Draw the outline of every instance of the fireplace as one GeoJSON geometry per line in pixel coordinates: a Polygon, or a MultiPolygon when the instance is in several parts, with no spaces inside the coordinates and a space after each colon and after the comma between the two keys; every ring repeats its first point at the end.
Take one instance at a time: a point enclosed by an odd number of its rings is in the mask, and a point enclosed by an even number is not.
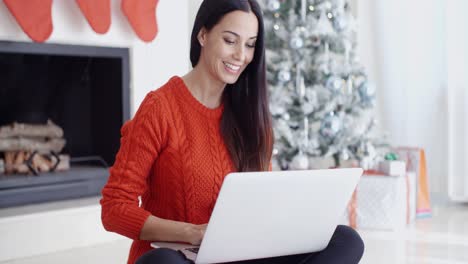
{"type": "Polygon", "coordinates": [[[129,120],[129,50],[125,48],[10,42],[0,41],[0,127],[14,123],[34,125],[43,125],[51,121],[63,129],[63,137],[66,142],[61,153],[69,157],[70,170],[30,174],[6,174],[0,170],[0,207],[5,207],[88,196],[99,194],[108,177],[108,166],[113,164],[115,155],[119,148],[120,128],[125,120],[129,120]]]}

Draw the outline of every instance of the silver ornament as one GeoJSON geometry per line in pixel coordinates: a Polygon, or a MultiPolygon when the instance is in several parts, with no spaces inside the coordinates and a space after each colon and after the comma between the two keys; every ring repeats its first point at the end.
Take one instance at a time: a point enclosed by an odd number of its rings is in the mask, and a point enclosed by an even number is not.
{"type": "Polygon", "coordinates": [[[345,16],[343,15],[336,15],[338,16],[334,16],[333,22],[333,26],[334,28],[337,32],[341,32],[345,30],[346,30],[347,26],[348,26],[348,22],[345,16]]]}
{"type": "Polygon", "coordinates": [[[278,80],[281,82],[285,83],[290,81],[291,79],[291,73],[290,71],[286,69],[283,69],[279,71],[278,76],[278,80]]]}
{"type": "Polygon", "coordinates": [[[322,122],[319,133],[327,140],[333,140],[341,130],[343,125],[341,118],[333,113],[326,115],[322,122]]]}
{"type": "Polygon", "coordinates": [[[360,167],[365,170],[367,170],[372,169],[373,165],[373,162],[371,158],[369,157],[365,157],[359,161],[360,167]]]}
{"type": "Polygon", "coordinates": [[[365,107],[369,107],[372,106],[375,98],[375,88],[374,86],[369,84],[369,82],[365,81],[359,86],[358,91],[360,98],[361,104],[365,106],[365,107]]]}
{"type": "Polygon", "coordinates": [[[375,88],[366,81],[359,86],[358,90],[361,97],[371,97],[375,96],[375,88]]]}
{"type": "Polygon", "coordinates": [[[273,156],[278,155],[279,151],[277,148],[274,148],[273,151],[273,156]]]}
{"type": "Polygon", "coordinates": [[[298,153],[293,159],[290,164],[290,168],[294,170],[305,170],[309,168],[309,161],[308,157],[304,154],[302,153],[298,153]]]}
{"type": "Polygon", "coordinates": [[[333,75],[327,79],[325,86],[331,91],[335,93],[338,93],[344,90],[345,82],[343,79],[333,75]]]}
{"type": "Polygon", "coordinates": [[[307,33],[307,29],[303,26],[297,26],[291,34],[290,44],[291,48],[295,49],[299,49],[303,47],[304,47],[305,41],[308,35],[307,33]]]}
{"type": "Polygon", "coordinates": [[[366,170],[374,168],[376,160],[377,152],[373,144],[366,140],[360,142],[357,150],[357,154],[360,161],[360,166],[364,169],[366,170]]]}
{"type": "Polygon", "coordinates": [[[290,41],[290,44],[291,48],[295,49],[299,49],[303,47],[304,45],[304,41],[301,37],[297,35],[297,36],[292,37],[290,41]]]}
{"type": "Polygon", "coordinates": [[[281,4],[279,0],[269,0],[268,3],[267,8],[271,11],[276,11],[280,9],[281,4]]]}
{"type": "Polygon", "coordinates": [[[350,155],[349,151],[347,149],[343,149],[340,153],[340,160],[347,161],[351,158],[350,155]]]}
{"type": "Polygon", "coordinates": [[[377,152],[373,144],[370,142],[366,140],[360,142],[356,153],[359,157],[361,159],[366,158],[364,157],[369,157],[373,160],[376,156],[377,152]]]}

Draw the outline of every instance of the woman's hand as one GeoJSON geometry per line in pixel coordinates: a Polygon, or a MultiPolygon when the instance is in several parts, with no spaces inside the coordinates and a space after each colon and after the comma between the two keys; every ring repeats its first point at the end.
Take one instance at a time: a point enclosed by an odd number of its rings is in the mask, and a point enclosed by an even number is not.
{"type": "Polygon", "coordinates": [[[207,224],[197,225],[191,224],[187,224],[184,230],[187,238],[186,241],[193,245],[200,245],[203,238],[206,230],[207,224]]]}
{"type": "Polygon", "coordinates": [[[189,243],[193,245],[200,245],[203,238],[206,230],[207,224],[197,225],[189,223],[177,221],[163,219],[155,216],[150,216],[146,221],[141,231],[140,236],[140,240],[155,241],[178,242],[184,242],[189,243]]]}

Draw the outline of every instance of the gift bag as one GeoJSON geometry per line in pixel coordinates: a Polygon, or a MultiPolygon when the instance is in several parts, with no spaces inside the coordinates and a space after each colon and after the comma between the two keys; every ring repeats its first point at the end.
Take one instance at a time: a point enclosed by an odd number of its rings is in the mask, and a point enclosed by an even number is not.
{"type": "Polygon", "coordinates": [[[394,150],[399,155],[399,159],[405,161],[406,163],[407,172],[411,172],[416,173],[417,187],[417,193],[416,216],[418,218],[427,217],[431,216],[431,211],[429,189],[427,176],[427,172],[425,154],[424,150],[420,148],[404,147],[399,147],[394,150]]]}

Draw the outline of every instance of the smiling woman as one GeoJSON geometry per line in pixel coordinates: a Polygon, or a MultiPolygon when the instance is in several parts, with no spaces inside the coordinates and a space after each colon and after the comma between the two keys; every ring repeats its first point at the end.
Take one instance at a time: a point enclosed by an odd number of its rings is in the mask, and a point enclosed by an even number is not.
{"type": "Polygon", "coordinates": [[[263,34],[263,21],[260,8],[256,0],[205,0],[201,5],[192,31],[190,57],[193,69],[183,77],[174,76],[163,86],[147,95],[134,117],[122,127],[121,146],[110,172],[109,180],[102,192],[102,222],[106,229],[126,236],[134,240],[127,263],[133,263],[146,252],[151,250],[150,241],[177,241],[195,244],[200,243],[225,176],[233,171],[257,171],[268,170],[272,153],[273,137],[267,95],[263,34]],[[141,195],[141,208],[138,204],[141,195]]]}
{"type": "MultiPolygon", "coordinates": [[[[197,83],[207,88],[206,81],[222,89],[223,96],[216,96],[224,104],[224,111],[221,123],[221,132],[233,162],[239,171],[258,170],[268,170],[272,150],[273,134],[271,126],[271,118],[268,107],[265,66],[264,32],[263,19],[260,7],[256,1],[245,1],[204,1],[201,5],[196,17],[191,37],[191,48],[190,57],[194,70],[184,77],[190,88],[192,82],[194,89],[207,93],[209,89],[196,89],[197,83]]],[[[209,103],[210,99],[204,100],[194,91],[195,97],[201,101],[209,103]]],[[[206,105],[212,107],[222,103],[211,100],[212,105],[206,105]]],[[[215,87],[211,92],[220,94],[221,90],[215,87]]]]}
{"type": "Polygon", "coordinates": [[[255,49],[255,43],[258,32],[258,23],[255,14],[241,11],[235,11],[228,14],[214,27],[209,31],[205,28],[201,29],[197,38],[202,48],[198,69],[202,68],[206,68],[209,72],[210,77],[219,82],[232,84],[236,82],[240,75],[251,61],[252,61],[255,49]]]}
{"type": "MultiPolygon", "coordinates": [[[[183,77],[175,76],[159,89],[148,94],[133,119],[122,127],[121,147],[110,173],[109,180],[102,193],[102,222],[106,229],[126,236],[134,240],[127,263],[192,263],[179,252],[169,249],[150,249],[151,241],[184,242],[196,245],[201,243],[209,219],[225,176],[231,172],[263,171],[268,170],[272,154],[273,135],[269,110],[266,81],[263,19],[259,4],[254,0],[204,0],[197,14],[191,36],[190,57],[193,69],[183,77]]],[[[364,252],[362,240],[355,231],[347,227],[340,226],[335,232],[328,248],[321,252],[272,259],[267,263],[357,263],[364,252]]]]}

